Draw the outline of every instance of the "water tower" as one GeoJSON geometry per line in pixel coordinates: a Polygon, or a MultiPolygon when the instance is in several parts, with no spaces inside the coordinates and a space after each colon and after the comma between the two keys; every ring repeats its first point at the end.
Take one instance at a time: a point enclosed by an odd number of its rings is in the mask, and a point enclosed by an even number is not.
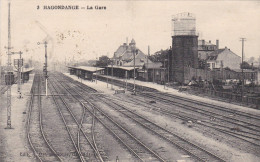
{"type": "Polygon", "coordinates": [[[196,34],[196,19],[194,15],[190,13],[181,13],[176,15],[172,16],[172,53],[170,69],[170,77],[171,81],[180,82],[180,83],[184,83],[187,79],[184,74],[186,67],[197,68],[198,68],[198,37],[196,34]]]}

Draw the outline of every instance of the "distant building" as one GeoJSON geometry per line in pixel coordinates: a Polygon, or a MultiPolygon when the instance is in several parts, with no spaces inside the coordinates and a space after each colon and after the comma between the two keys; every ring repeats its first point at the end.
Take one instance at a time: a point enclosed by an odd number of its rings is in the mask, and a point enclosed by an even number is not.
{"type": "Polygon", "coordinates": [[[124,44],[119,46],[119,47],[114,54],[113,58],[114,60],[114,64],[118,66],[124,66],[133,67],[134,65],[134,56],[133,51],[131,47],[131,46],[135,46],[137,51],[137,53],[135,53],[135,66],[138,67],[143,67],[144,63],[149,63],[153,62],[146,57],[148,56],[144,54],[140,49],[136,47],[136,43],[134,39],[132,39],[130,44],[124,43],[124,44]]]}
{"type": "Polygon", "coordinates": [[[216,40],[216,45],[211,43],[211,41],[208,42],[204,40],[198,40],[198,58],[202,60],[206,60],[209,55],[209,54],[218,49],[219,49],[219,40],[216,40]]]}
{"type": "Polygon", "coordinates": [[[226,47],[222,49],[218,49],[213,52],[210,53],[207,58],[207,62],[208,66],[210,69],[219,68],[225,68],[227,67],[231,69],[240,69],[241,57],[237,55],[229,49],[226,47]]]}

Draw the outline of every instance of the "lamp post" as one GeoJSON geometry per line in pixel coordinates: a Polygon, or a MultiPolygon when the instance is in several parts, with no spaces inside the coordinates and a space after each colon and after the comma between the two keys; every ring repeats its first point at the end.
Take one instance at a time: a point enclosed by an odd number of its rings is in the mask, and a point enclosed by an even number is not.
{"type": "Polygon", "coordinates": [[[166,75],[166,63],[167,59],[164,59],[164,89],[166,89],[165,85],[166,87],[166,77],[165,79],[166,75]]]}
{"type": "Polygon", "coordinates": [[[113,58],[110,60],[112,60],[111,65],[112,63],[112,72],[111,85],[111,90],[113,90],[113,67],[114,61],[113,63],[113,58]]]}
{"type": "Polygon", "coordinates": [[[241,99],[243,102],[244,88],[244,69],[243,71],[244,67],[243,69],[244,55],[244,41],[246,41],[246,38],[240,38],[240,41],[242,41],[242,62],[241,66],[242,72],[242,79],[241,94],[241,99]]]}
{"type": "Polygon", "coordinates": [[[137,54],[138,50],[136,48],[135,44],[131,44],[131,48],[133,53],[134,59],[134,87],[133,91],[134,91],[133,93],[135,96],[136,92],[135,79],[135,55],[137,54]]]}
{"type": "Polygon", "coordinates": [[[168,66],[167,64],[168,70],[168,79],[167,77],[168,81],[168,85],[169,87],[170,77],[170,53],[172,52],[171,45],[170,47],[170,51],[168,53],[168,66]]]}

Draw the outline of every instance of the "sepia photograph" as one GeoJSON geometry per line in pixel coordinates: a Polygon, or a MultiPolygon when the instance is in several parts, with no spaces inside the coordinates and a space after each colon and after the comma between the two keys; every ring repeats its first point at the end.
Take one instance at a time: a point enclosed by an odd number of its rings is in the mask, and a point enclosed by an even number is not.
{"type": "Polygon", "coordinates": [[[0,0],[0,162],[158,162],[260,162],[260,0],[163,0],[23,0],[0,0]]]}

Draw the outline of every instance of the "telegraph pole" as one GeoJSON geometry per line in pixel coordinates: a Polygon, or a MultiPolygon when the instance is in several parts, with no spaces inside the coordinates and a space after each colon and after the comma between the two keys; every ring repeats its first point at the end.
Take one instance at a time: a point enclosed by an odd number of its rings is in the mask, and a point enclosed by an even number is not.
{"type": "Polygon", "coordinates": [[[135,47],[134,45],[133,56],[134,54],[134,90],[133,94],[136,95],[136,90],[135,79],[135,74],[136,76],[135,72],[136,74],[135,69],[135,56],[137,52],[136,48],[135,47]]]}
{"type": "Polygon", "coordinates": [[[146,65],[147,71],[147,81],[149,81],[148,72],[148,66],[149,62],[148,62],[150,54],[150,46],[148,44],[148,50],[147,63],[147,67],[146,65]]]}
{"type": "Polygon", "coordinates": [[[244,41],[246,41],[246,38],[240,38],[240,41],[242,41],[242,62],[241,66],[242,72],[242,83],[241,92],[242,102],[243,100],[244,86],[244,73],[243,69],[244,55],[244,41]]]}
{"type": "Polygon", "coordinates": [[[170,77],[169,79],[170,75],[170,70],[169,72],[170,66],[170,54],[172,51],[172,49],[170,45],[170,50],[168,54],[168,85],[169,87],[170,77]]]}
{"type": "Polygon", "coordinates": [[[112,63],[111,61],[112,65],[112,71],[111,74],[112,72],[111,85],[111,90],[113,90],[113,67],[114,61],[112,57],[112,63]]]}
{"type": "Polygon", "coordinates": [[[166,59],[164,59],[164,89],[167,89],[165,88],[166,84],[166,59]]]}
{"type": "Polygon", "coordinates": [[[44,43],[39,43],[41,42],[36,43],[39,44],[37,45],[44,44],[45,50],[45,60],[44,67],[43,71],[45,76],[45,86],[46,92],[45,96],[47,96],[48,85],[47,87],[48,83],[47,85],[48,81],[48,75],[47,66],[48,68],[47,59],[47,44],[48,44],[46,40],[44,43]]]}
{"type": "Polygon", "coordinates": [[[6,129],[10,129],[12,128],[11,125],[11,83],[12,85],[11,78],[11,73],[13,69],[12,70],[11,61],[11,55],[12,55],[10,50],[11,48],[11,28],[10,11],[10,1],[8,4],[8,42],[7,53],[8,57],[7,68],[7,77],[6,77],[8,80],[7,85],[8,83],[7,98],[7,125],[6,129]]]}

